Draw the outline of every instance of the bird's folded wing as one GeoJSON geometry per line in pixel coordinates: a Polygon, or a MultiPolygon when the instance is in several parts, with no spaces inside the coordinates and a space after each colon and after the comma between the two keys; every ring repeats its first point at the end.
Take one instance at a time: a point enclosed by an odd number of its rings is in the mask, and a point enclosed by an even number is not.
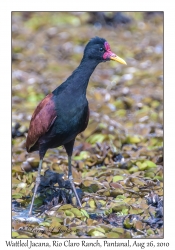
{"type": "Polygon", "coordinates": [[[51,93],[48,95],[40,102],[32,116],[29,129],[27,138],[26,143],[26,148],[29,153],[31,148],[32,147],[33,147],[40,137],[46,133],[50,128],[54,122],[56,118],[57,117],[54,103],[52,99],[53,94],[51,93]]]}

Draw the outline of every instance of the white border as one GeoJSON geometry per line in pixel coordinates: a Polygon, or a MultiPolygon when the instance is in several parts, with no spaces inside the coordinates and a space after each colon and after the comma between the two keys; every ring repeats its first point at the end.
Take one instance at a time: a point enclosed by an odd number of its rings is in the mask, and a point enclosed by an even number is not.
{"type": "MultiPolygon", "coordinates": [[[[174,26],[175,22],[174,7],[173,1],[154,1],[150,0],[142,1],[131,0],[125,1],[81,1],[65,1],[51,0],[47,1],[33,0],[28,1],[20,0],[7,0],[1,2],[0,29],[0,78],[1,76],[0,83],[0,115],[1,119],[0,126],[0,168],[1,170],[0,179],[0,245],[1,249],[6,249],[5,240],[11,240],[11,132],[11,50],[11,11],[51,11],[55,10],[60,11],[101,11],[99,10],[108,11],[118,10],[129,11],[164,11],[164,40],[165,44],[164,51],[164,73],[165,77],[164,88],[164,107],[165,139],[164,137],[165,147],[165,203],[165,238],[160,242],[169,242],[170,246],[169,249],[173,249],[173,245],[175,248],[174,233],[174,192],[175,166],[174,161],[175,123],[175,106],[174,102],[175,98],[175,84],[174,75],[175,71],[173,62],[175,57],[175,43],[174,26]]],[[[149,250],[153,248],[145,248],[149,250]]],[[[155,242],[160,240],[154,240],[155,242]]]]}

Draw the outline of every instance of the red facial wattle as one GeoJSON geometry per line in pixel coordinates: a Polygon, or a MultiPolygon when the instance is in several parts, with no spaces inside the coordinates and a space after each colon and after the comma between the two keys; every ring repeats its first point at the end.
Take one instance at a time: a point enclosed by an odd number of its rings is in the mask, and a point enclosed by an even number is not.
{"type": "Polygon", "coordinates": [[[116,57],[116,55],[111,51],[110,46],[107,41],[106,43],[105,41],[104,46],[106,51],[103,55],[103,59],[110,59],[110,57],[116,57]]]}
{"type": "Polygon", "coordinates": [[[106,51],[103,55],[103,59],[105,60],[107,59],[116,61],[122,64],[125,64],[126,66],[126,62],[121,58],[115,54],[111,51],[110,46],[107,41],[106,43],[105,41],[104,46],[106,51]]]}

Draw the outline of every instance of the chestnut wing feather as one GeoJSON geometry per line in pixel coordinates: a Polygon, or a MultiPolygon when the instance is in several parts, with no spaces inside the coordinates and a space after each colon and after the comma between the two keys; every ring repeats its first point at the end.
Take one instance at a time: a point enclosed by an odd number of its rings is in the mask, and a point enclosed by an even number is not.
{"type": "Polygon", "coordinates": [[[26,148],[28,152],[31,152],[31,149],[42,135],[44,135],[50,128],[53,124],[57,116],[54,103],[52,99],[53,94],[51,93],[45,97],[39,104],[35,110],[32,116],[30,123],[30,125],[26,142],[26,148]]]}

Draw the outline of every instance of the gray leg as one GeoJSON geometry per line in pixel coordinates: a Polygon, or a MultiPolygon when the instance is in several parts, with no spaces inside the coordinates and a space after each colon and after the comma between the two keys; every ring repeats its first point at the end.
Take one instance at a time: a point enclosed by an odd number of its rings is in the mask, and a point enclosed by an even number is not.
{"type": "Polygon", "coordinates": [[[33,205],[34,201],[38,186],[39,186],[40,182],[40,176],[42,165],[43,159],[41,159],[39,165],[38,172],[37,176],[36,181],[34,192],[32,199],[31,206],[30,205],[29,215],[33,214],[32,213],[33,205]]]}
{"type": "Polygon", "coordinates": [[[77,200],[78,205],[81,207],[82,207],[79,197],[76,191],[73,179],[72,173],[71,160],[71,156],[68,156],[68,177],[72,188],[77,200]]]}

